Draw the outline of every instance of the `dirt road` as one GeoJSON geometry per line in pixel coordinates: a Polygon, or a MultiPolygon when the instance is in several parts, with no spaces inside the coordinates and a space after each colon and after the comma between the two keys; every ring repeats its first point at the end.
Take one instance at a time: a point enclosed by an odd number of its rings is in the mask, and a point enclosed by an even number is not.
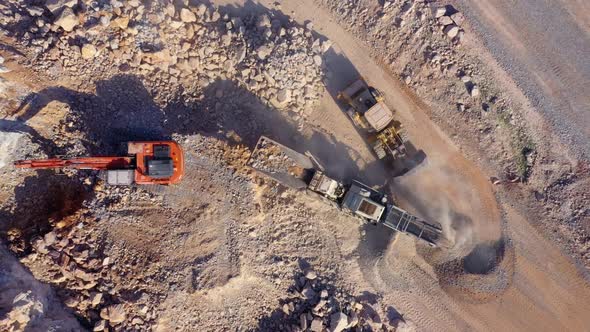
{"type": "Polygon", "coordinates": [[[587,1],[569,0],[554,1],[544,0],[507,1],[502,0],[465,1],[460,0],[458,6],[466,14],[487,49],[516,82],[536,109],[547,118],[564,143],[569,146],[576,152],[590,156],[590,118],[588,114],[590,103],[587,86],[590,81],[590,59],[587,55],[590,51],[590,5],[587,1]]]}
{"type": "MultiPolygon", "coordinates": [[[[358,285],[369,285],[424,330],[506,330],[563,329],[578,330],[589,324],[582,310],[590,303],[590,289],[575,268],[554,245],[538,236],[523,216],[519,215],[506,204],[498,205],[487,176],[473,163],[465,159],[444,133],[428,119],[420,103],[378,64],[367,58],[365,46],[353,37],[311,0],[301,3],[281,2],[281,11],[289,13],[299,22],[312,21],[316,31],[334,42],[334,52],[325,60],[329,72],[327,86],[332,95],[360,74],[384,92],[389,104],[396,110],[416,146],[425,150],[429,163],[418,172],[395,181],[393,185],[399,200],[405,207],[424,216],[437,219],[447,226],[447,231],[462,230],[455,240],[461,244],[453,254],[464,255],[477,244],[482,244],[484,254],[498,255],[498,266],[488,275],[469,274],[456,276],[456,280],[449,281],[437,271],[446,265],[439,265],[433,256],[415,250],[412,241],[401,238],[394,244],[378,243],[381,239],[370,232],[359,250],[359,267],[366,272],[357,281],[358,285]],[[501,243],[499,247],[488,243],[501,243]]],[[[329,98],[324,100],[320,114],[316,114],[331,133],[366,156],[365,146],[356,143],[350,135],[346,117],[335,102],[329,98]]],[[[271,1],[263,2],[266,7],[273,8],[271,1]]],[[[474,255],[478,261],[480,252],[476,250],[474,255]]],[[[242,2],[233,2],[238,7],[244,6],[242,2]]]]}

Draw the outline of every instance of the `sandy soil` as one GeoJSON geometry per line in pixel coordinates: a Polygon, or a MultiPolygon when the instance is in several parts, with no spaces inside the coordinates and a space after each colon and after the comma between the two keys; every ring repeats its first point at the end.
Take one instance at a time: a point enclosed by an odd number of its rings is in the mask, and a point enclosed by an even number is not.
{"type": "Polygon", "coordinates": [[[458,1],[458,7],[465,11],[487,49],[516,82],[535,107],[550,122],[562,141],[578,154],[590,155],[590,146],[588,142],[590,123],[588,113],[590,102],[586,86],[590,79],[590,59],[586,56],[590,51],[590,33],[588,23],[590,19],[590,8],[587,2],[573,0],[551,1],[523,1],[485,0],[483,1],[458,1]]]}

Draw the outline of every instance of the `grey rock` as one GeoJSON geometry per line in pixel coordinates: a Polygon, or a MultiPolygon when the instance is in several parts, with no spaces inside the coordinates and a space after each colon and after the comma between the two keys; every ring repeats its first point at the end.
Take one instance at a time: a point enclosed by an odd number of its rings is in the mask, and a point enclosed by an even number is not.
{"type": "Polygon", "coordinates": [[[190,9],[186,8],[182,8],[180,12],[180,18],[182,22],[189,23],[196,22],[196,16],[190,9]]]}
{"type": "Polygon", "coordinates": [[[444,7],[433,7],[432,10],[433,15],[436,19],[437,18],[444,16],[446,13],[446,8],[444,7]]]}
{"type": "Polygon", "coordinates": [[[330,317],[330,331],[333,332],[340,332],[347,328],[348,326],[348,316],[342,312],[338,312],[333,314],[330,317]]]}
{"type": "Polygon", "coordinates": [[[312,322],[310,327],[311,331],[316,332],[322,332],[324,325],[321,319],[317,318],[314,318],[312,322]]]}
{"type": "Polygon", "coordinates": [[[43,15],[44,9],[40,7],[34,6],[29,6],[26,8],[29,14],[30,15],[35,17],[43,15]]]}
{"type": "Polygon", "coordinates": [[[462,24],[464,21],[464,15],[460,12],[458,12],[454,14],[450,16],[450,17],[454,23],[458,26],[462,26],[462,24]]]}
{"type": "Polygon", "coordinates": [[[67,7],[66,7],[57,18],[55,22],[56,25],[64,29],[65,31],[70,32],[72,31],[74,27],[80,24],[78,17],[76,16],[71,8],[67,7]]]}
{"type": "Polygon", "coordinates": [[[446,26],[443,31],[449,38],[454,38],[459,32],[459,27],[453,24],[446,26]]]}
{"type": "Polygon", "coordinates": [[[260,16],[257,21],[257,27],[260,28],[270,28],[271,26],[271,22],[269,17],[265,14],[264,14],[260,16]]]}
{"type": "Polygon", "coordinates": [[[61,9],[65,7],[72,8],[78,4],[78,0],[46,0],[45,3],[45,7],[49,9],[54,15],[58,13],[61,9]]]}
{"type": "Polygon", "coordinates": [[[438,18],[438,22],[439,24],[444,26],[448,25],[453,24],[453,20],[448,16],[442,16],[438,18]]]}

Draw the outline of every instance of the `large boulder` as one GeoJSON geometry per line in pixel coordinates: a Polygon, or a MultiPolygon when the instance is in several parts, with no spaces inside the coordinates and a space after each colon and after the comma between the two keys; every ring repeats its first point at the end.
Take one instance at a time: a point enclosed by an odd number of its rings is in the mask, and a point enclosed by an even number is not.
{"type": "Polygon", "coordinates": [[[180,18],[182,22],[189,23],[195,22],[197,21],[197,17],[196,16],[190,9],[186,8],[182,8],[180,12],[180,18]]]}
{"type": "Polygon", "coordinates": [[[77,17],[71,8],[67,7],[64,8],[64,9],[57,18],[54,23],[58,26],[64,29],[65,31],[70,32],[72,31],[74,27],[80,24],[79,18],[77,17]]]}
{"type": "Polygon", "coordinates": [[[342,312],[338,312],[333,314],[330,317],[330,331],[333,332],[340,332],[347,328],[348,326],[348,316],[342,312]]]}

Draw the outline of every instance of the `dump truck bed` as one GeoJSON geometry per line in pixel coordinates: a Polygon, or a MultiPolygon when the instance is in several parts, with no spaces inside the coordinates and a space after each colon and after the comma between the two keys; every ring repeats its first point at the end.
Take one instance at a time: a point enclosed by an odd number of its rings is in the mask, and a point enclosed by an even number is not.
{"type": "Polygon", "coordinates": [[[296,189],[305,189],[315,171],[313,162],[310,158],[267,137],[261,136],[257,143],[255,148],[246,164],[258,172],[273,179],[286,186],[296,189]]]}
{"type": "Polygon", "coordinates": [[[425,241],[432,246],[436,246],[442,234],[442,228],[440,224],[435,222],[427,222],[418,218],[391,204],[388,204],[386,213],[383,222],[386,226],[395,230],[409,234],[425,241]]]}

